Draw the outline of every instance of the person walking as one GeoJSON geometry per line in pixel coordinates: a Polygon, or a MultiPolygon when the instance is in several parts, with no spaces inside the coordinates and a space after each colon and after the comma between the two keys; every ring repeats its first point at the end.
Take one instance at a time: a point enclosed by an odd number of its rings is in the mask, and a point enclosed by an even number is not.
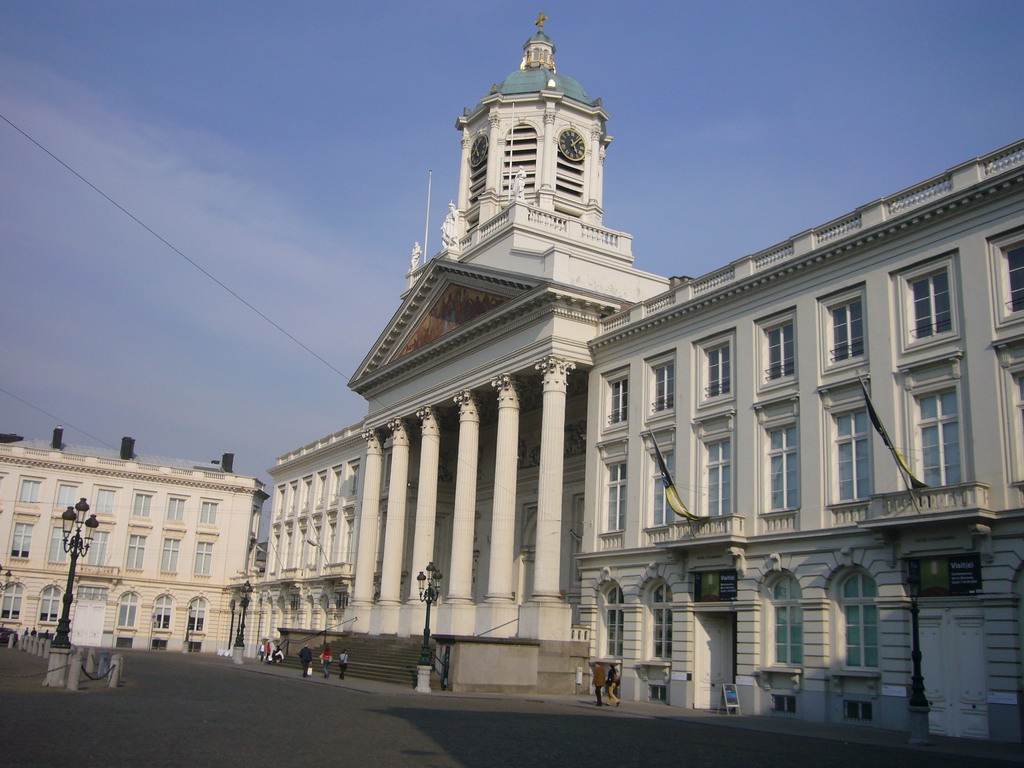
{"type": "Polygon", "coordinates": [[[619,687],[620,679],[615,664],[610,664],[606,677],[606,690],[609,707],[613,702],[616,707],[619,706],[621,700],[617,695],[617,691],[619,687]]]}
{"type": "Polygon", "coordinates": [[[601,663],[592,662],[592,683],[594,688],[596,699],[596,706],[603,706],[602,697],[602,690],[604,689],[606,681],[606,675],[604,667],[601,663]]]}
{"type": "Polygon", "coordinates": [[[322,664],[323,676],[325,679],[329,678],[330,665],[333,659],[333,655],[329,645],[325,645],[323,650],[319,657],[322,664]]]}
{"type": "Polygon", "coordinates": [[[302,673],[304,677],[310,676],[311,672],[310,665],[311,667],[312,655],[310,648],[305,644],[298,654],[298,657],[302,665],[302,673]]]}
{"type": "Polygon", "coordinates": [[[349,658],[347,649],[343,649],[338,656],[339,668],[339,679],[344,679],[348,665],[349,658]]]}

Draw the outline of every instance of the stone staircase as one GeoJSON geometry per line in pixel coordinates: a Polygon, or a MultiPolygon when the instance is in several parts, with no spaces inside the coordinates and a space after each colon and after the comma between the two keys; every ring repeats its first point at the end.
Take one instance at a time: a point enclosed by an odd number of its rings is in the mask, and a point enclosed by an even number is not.
{"type": "MultiPolygon", "coordinates": [[[[414,687],[416,682],[416,670],[422,645],[422,638],[400,638],[392,636],[373,636],[362,634],[346,634],[332,637],[328,640],[336,657],[343,649],[347,649],[349,656],[349,665],[346,672],[347,677],[385,682],[414,687]]],[[[294,639],[286,653],[284,666],[298,670],[302,667],[297,655],[303,644],[294,639]]],[[[323,648],[323,635],[311,640],[309,646],[313,656],[313,675],[322,674],[318,657],[323,648]]],[[[339,671],[336,659],[331,666],[332,677],[336,677],[339,671]]]]}

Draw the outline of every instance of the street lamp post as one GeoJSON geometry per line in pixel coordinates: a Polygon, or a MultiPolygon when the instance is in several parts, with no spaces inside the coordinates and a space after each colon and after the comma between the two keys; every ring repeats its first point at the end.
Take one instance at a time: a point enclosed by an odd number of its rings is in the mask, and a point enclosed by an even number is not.
{"type": "Polygon", "coordinates": [[[63,608],[51,646],[46,685],[53,687],[63,686],[66,678],[66,667],[71,654],[70,631],[70,611],[73,600],[73,588],[78,558],[87,553],[91,545],[94,533],[99,523],[94,513],[85,518],[90,508],[85,498],[81,498],[77,505],[67,507],[61,517],[63,530],[63,549],[70,557],[69,571],[65,592],[63,596],[63,608]],[[84,537],[82,532],[83,526],[86,530],[84,537]]]}
{"type": "Polygon", "coordinates": [[[229,604],[231,615],[229,628],[228,643],[229,648],[233,647],[233,645],[235,634],[235,618],[236,602],[235,598],[231,598],[229,604]]]}
{"type": "Polygon", "coordinates": [[[423,641],[418,668],[417,687],[417,692],[430,692],[430,675],[433,668],[433,661],[430,646],[430,610],[432,605],[438,602],[440,595],[439,585],[443,575],[431,561],[426,567],[426,574],[421,571],[417,577],[420,600],[426,604],[425,622],[423,633],[423,641]]]}
{"type": "Polygon", "coordinates": [[[930,705],[925,694],[924,680],[921,668],[922,655],[920,648],[919,619],[920,610],[918,601],[921,583],[919,563],[911,559],[908,563],[907,584],[911,600],[910,606],[912,641],[911,658],[912,662],[911,693],[908,704],[909,745],[927,745],[932,743],[929,737],[929,725],[928,720],[930,705]]]}
{"type": "Polygon", "coordinates": [[[244,634],[247,609],[250,603],[250,596],[253,590],[251,583],[247,580],[241,588],[242,596],[240,603],[241,609],[237,633],[235,640],[233,651],[233,662],[242,665],[245,645],[244,634]]]}

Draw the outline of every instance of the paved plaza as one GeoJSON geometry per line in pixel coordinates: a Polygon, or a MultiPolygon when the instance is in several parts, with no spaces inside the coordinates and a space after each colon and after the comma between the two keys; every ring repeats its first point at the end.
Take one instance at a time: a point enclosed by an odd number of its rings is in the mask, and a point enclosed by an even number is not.
{"type": "Polygon", "coordinates": [[[351,679],[301,678],[295,670],[201,655],[126,652],[125,684],[117,690],[86,680],[80,693],[41,688],[45,660],[14,650],[0,647],[0,762],[5,768],[63,766],[328,766],[388,766],[445,768],[487,766],[683,767],[765,765],[797,765],[848,768],[1003,766],[1024,763],[1022,746],[944,738],[931,747],[908,747],[903,734],[856,727],[812,725],[799,721],[699,713],[659,705],[625,703],[619,708],[596,708],[588,696],[506,696],[441,693],[419,694],[402,687],[351,679]]]}

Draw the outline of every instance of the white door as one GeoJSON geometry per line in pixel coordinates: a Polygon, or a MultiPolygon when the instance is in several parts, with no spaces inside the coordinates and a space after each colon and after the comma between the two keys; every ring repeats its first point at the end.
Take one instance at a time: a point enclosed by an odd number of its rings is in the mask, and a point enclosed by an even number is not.
{"type": "Polygon", "coordinates": [[[71,641],[76,646],[100,646],[102,638],[106,608],[105,603],[99,602],[77,601],[72,622],[71,641]]]}
{"type": "Polygon", "coordinates": [[[922,665],[926,694],[930,704],[929,729],[931,733],[955,737],[988,738],[988,723],[983,618],[976,609],[940,609],[921,612],[920,623],[922,665]]]}
{"type": "Polygon", "coordinates": [[[695,669],[695,692],[694,707],[701,709],[717,708],[722,706],[722,684],[733,682],[732,655],[732,615],[708,614],[696,614],[695,669]]]}

